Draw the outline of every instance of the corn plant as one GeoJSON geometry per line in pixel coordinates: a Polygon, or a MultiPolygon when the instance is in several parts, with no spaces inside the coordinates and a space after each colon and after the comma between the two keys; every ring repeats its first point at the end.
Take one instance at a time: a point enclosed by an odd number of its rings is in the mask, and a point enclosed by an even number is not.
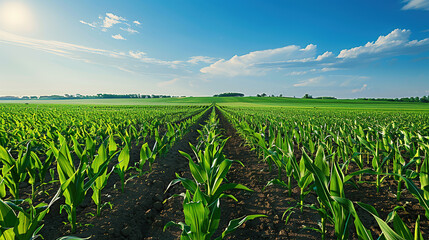
{"type": "MultiPolygon", "coordinates": [[[[197,150],[196,147],[190,144],[197,159],[196,164],[190,155],[184,152],[180,152],[189,162],[189,167],[194,180],[183,178],[176,173],[177,178],[170,183],[166,191],[172,186],[180,182],[185,187],[186,191],[184,195],[183,209],[185,216],[185,223],[180,223],[170,222],[165,225],[164,231],[170,226],[174,226],[179,227],[182,231],[181,240],[209,240],[219,227],[220,217],[220,198],[227,197],[237,200],[233,195],[225,194],[225,191],[233,189],[251,190],[240,184],[228,183],[222,184],[233,162],[239,162],[226,159],[222,151],[226,143],[227,139],[221,141],[217,140],[215,141],[205,142],[204,150],[197,150]]],[[[222,239],[226,235],[242,225],[245,221],[261,217],[266,217],[263,215],[251,215],[230,221],[229,225],[217,239],[222,239]]],[[[201,139],[209,139],[206,135],[201,139]]],[[[212,114],[213,120],[216,116],[212,114]]],[[[214,124],[212,128],[217,127],[214,124]]]]}
{"type": "MultiPolygon", "coordinates": [[[[305,196],[312,190],[307,190],[312,183],[313,182],[313,178],[310,171],[306,168],[303,159],[298,163],[295,157],[292,146],[287,139],[282,143],[279,143],[277,139],[277,144],[280,145],[281,144],[281,148],[279,148],[283,156],[281,159],[276,151],[269,150],[265,152],[270,155],[267,155],[272,158],[274,162],[278,162],[280,169],[284,169],[288,179],[287,183],[279,177],[277,178],[269,181],[266,186],[274,185],[278,185],[282,187],[287,188],[290,197],[292,192],[291,181],[291,175],[297,182],[297,184],[300,189],[300,200],[299,204],[302,213],[303,209],[305,196]]],[[[280,177],[281,172],[279,169],[279,175],[280,177]]]]}
{"type": "Polygon", "coordinates": [[[31,199],[21,200],[8,201],[4,201],[0,199],[0,240],[30,240],[35,239],[39,236],[38,233],[43,226],[41,224],[45,216],[54,202],[59,199],[60,194],[61,190],[58,190],[56,194],[52,199],[49,204],[43,203],[33,206],[31,199]],[[30,206],[26,209],[20,206],[24,202],[30,206]]]}
{"type": "Polygon", "coordinates": [[[29,145],[31,143],[28,143],[24,153],[24,150],[20,150],[17,159],[13,158],[12,155],[1,146],[0,147],[0,160],[3,166],[2,169],[2,176],[4,180],[4,183],[9,190],[10,194],[16,199],[19,199],[19,184],[25,180],[27,175],[27,168],[30,163],[31,153],[29,145]]]}
{"type": "MultiPolygon", "coordinates": [[[[394,211],[389,214],[386,221],[384,221],[379,217],[377,212],[375,208],[370,205],[363,203],[358,203],[358,205],[372,215],[376,219],[377,223],[382,231],[382,235],[377,239],[396,240],[424,240],[424,239],[420,230],[420,216],[417,218],[415,226],[414,235],[411,232],[401,219],[397,213],[398,206],[394,211]],[[393,230],[388,224],[389,222],[393,222],[393,230]]],[[[371,240],[373,239],[370,235],[367,239],[371,240]]]]}
{"type": "Polygon", "coordinates": [[[377,172],[375,186],[376,184],[377,192],[378,194],[379,190],[379,189],[383,180],[384,180],[386,176],[381,176],[381,174],[386,172],[387,171],[383,171],[386,166],[386,165],[390,159],[394,156],[394,152],[392,151],[386,155],[382,153],[380,153],[380,142],[378,141],[374,144],[369,143],[369,142],[362,138],[358,137],[359,141],[372,153],[373,157],[372,162],[372,166],[375,172],[377,172]]]}
{"type": "MultiPolygon", "coordinates": [[[[166,224],[164,228],[164,231],[171,226],[179,227],[182,231],[180,240],[210,240],[219,227],[221,213],[220,204],[220,200],[219,198],[209,204],[201,191],[197,188],[193,197],[188,189],[186,192],[183,204],[185,219],[185,223],[181,222],[177,223],[171,221],[166,224]]],[[[261,217],[267,217],[264,215],[251,215],[243,217],[237,219],[231,220],[226,228],[219,237],[215,238],[215,240],[223,239],[227,234],[231,233],[247,221],[250,220],[261,217]]]]}
{"type": "Polygon", "coordinates": [[[127,144],[121,151],[118,157],[118,164],[115,165],[115,172],[119,175],[121,183],[121,192],[124,192],[125,186],[125,175],[127,171],[129,166],[130,156],[130,150],[127,144]]]}
{"type": "Polygon", "coordinates": [[[31,151],[31,158],[30,163],[27,169],[29,178],[28,179],[29,184],[32,186],[32,197],[30,198],[34,199],[38,187],[36,188],[35,186],[39,180],[40,187],[41,185],[42,187],[46,184],[52,183],[56,180],[53,179],[45,184],[45,179],[49,171],[52,170],[51,166],[55,159],[53,152],[50,150],[46,152],[46,157],[44,161],[41,160],[35,152],[31,151]]]}
{"type": "Polygon", "coordinates": [[[61,147],[59,151],[57,149],[57,169],[61,185],[61,189],[62,193],[65,198],[65,205],[62,205],[60,209],[60,214],[64,209],[68,215],[68,219],[71,225],[71,230],[73,234],[76,230],[76,210],[83,200],[89,188],[91,188],[94,183],[99,176],[104,173],[109,161],[104,162],[99,168],[99,171],[94,175],[89,177],[87,181],[85,181],[87,164],[85,162],[81,162],[77,168],[74,167],[72,158],[69,150],[65,141],[63,141],[61,147]]]}
{"type": "Polygon", "coordinates": [[[106,166],[110,163],[111,159],[115,156],[114,152],[109,158],[106,148],[104,144],[101,144],[94,159],[88,167],[87,170],[89,178],[93,178],[97,176],[92,186],[93,193],[92,198],[97,207],[96,215],[100,217],[102,208],[110,203],[101,204],[101,191],[106,185],[109,177],[113,170],[109,172],[106,166]]]}
{"type": "Polygon", "coordinates": [[[421,188],[422,189],[424,194],[423,195],[425,200],[428,201],[429,201],[429,145],[425,145],[426,155],[421,165],[420,174],[419,172],[421,188]]]}
{"type": "MultiPolygon", "coordinates": [[[[188,159],[191,173],[195,181],[180,177],[177,173],[176,175],[177,179],[173,180],[169,185],[167,189],[178,183],[182,183],[183,186],[194,195],[199,185],[204,189],[203,193],[206,197],[208,203],[211,203],[217,199],[223,197],[229,197],[235,199],[235,196],[224,194],[225,190],[236,189],[240,189],[250,191],[252,191],[243,185],[231,183],[222,184],[233,162],[241,163],[242,162],[226,159],[225,157],[221,152],[226,142],[226,138],[216,149],[213,145],[207,145],[205,151],[194,152],[197,158],[197,163],[195,163],[190,155],[184,152],[180,151],[183,156],[188,159]]],[[[190,144],[191,148],[196,150],[194,146],[190,144]]]]}
{"type": "Polygon", "coordinates": [[[143,169],[144,166],[146,162],[149,162],[149,170],[151,173],[153,164],[154,163],[158,153],[157,151],[159,150],[157,146],[158,144],[156,141],[153,147],[153,150],[151,150],[147,143],[144,143],[141,148],[140,153],[140,159],[138,163],[138,171],[140,172],[140,176],[144,174],[143,169]]]}
{"type": "MultiPolygon", "coordinates": [[[[405,161],[400,152],[398,147],[395,146],[395,155],[393,161],[393,173],[396,175],[392,175],[397,182],[397,200],[399,201],[401,196],[402,188],[402,183],[404,182],[403,178],[398,176],[403,176],[408,179],[413,179],[415,178],[419,175],[411,169],[416,163],[417,161],[420,157],[415,157],[409,161],[407,162],[405,161]]],[[[421,176],[420,181],[422,178],[421,176]]],[[[423,178],[425,177],[424,175],[423,178]]]]}
{"type": "Polygon", "coordinates": [[[323,149],[319,148],[319,157],[313,162],[303,149],[303,158],[305,165],[312,174],[314,178],[315,190],[317,194],[320,207],[310,206],[318,212],[321,217],[321,227],[320,231],[322,236],[322,240],[326,239],[326,224],[329,220],[334,226],[337,239],[348,239],[349,229],[353,217],[358,236],[362,237],[369,235],[369,231],[363,226],[350,200],[345,198],[344,188],[344,184],[350,177],[345,177],[341,169],[336,161],[332,161],[332,166],[330,170],[326,161],[321,161],[324,159],[323,154],[323,149]],[[329,181],[327,177],[330,177],[329,181]]]}

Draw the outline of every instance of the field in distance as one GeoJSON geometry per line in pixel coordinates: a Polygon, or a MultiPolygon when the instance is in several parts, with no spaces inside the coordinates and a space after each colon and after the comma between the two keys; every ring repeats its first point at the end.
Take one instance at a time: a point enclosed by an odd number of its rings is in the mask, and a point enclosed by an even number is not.
{"type": "Polygon", "coordinates": [[[254,106],[302,108],[356,109],[378,110],[409,111],[429,111],[429,104],[423,103],[401,102],[378,101],[362,100],[338,99],[310,99],[292,98],[270,97],[184,97],[182,98],[165,98],[143,99],[85,99],[63,100],[2,100],[0,103],[56,104],[67,104],[100,105],[208,105],[215,103],[219,105],[232,106],[245,106],[249,107],[254,106]]]}

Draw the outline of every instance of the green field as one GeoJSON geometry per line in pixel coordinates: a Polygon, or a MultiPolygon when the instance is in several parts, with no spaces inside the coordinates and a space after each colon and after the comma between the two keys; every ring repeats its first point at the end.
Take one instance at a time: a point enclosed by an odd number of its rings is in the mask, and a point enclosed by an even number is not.
{"type": "MultiPolygon", "coordinates": [[[[125,219],[132,223],[127,227],[141,235],[132,239],[142,239],[141,236],[158,237],[153,239],[179,239],[179,233],[162,226],[180,226],[169,221],[185,221],[187,229],[202,222],[213,222],[211,229],[196,229],[194,234],[214,234],[220,229],[237,226],[223,233],[232,235],[230,239],[241,239],[231,232],[248,220],[256,223],[240,227],[239,231],[255,239],[286,239],[286,235],[293,234],[298,239],[308,239],[308,232],[316,239],[380,239],[380,233],[392,235],[403,232],[411,236],[410,229],[419,234],[418,238],[400,237],[386,239],[422,240],[427,239],[429,228],[429,104],[344,100],[238,97],[188,97],[190,98],[29,101],[15,101],[0,104],[0,240],[33,239],[17,237],[3,238],[20,232],[31,236],[40,228],[45,239],[58,239],[69,234],[96,239],[107,239],[101,236],[122,234],[125,219]],[[385,217],[389,214],[393,217],[394,230],[386,228],[388,220],[376,219],[380,229],[365,229],[376,222],[364,216],[362,211],[385,217]],[[173,196],[185,196],[181,206],[173,202],[173,196]],[[63,203],[60,208],[51,207],[58,199],[63,203]],[[183,211],[183,217],[177,217],[177,211],[183,211]],[[288,220],[279,220],[286,212],[288,220]],[[255,232],[265,234],[255,236],[255,232]]],[[[194,240],[210,240],[204,237],[194,240]]]]}
{"type": "Polygon", "coordinates": [[[200,105],[216,103],[220,105],[231,106],[256,106],[279,107],[302,108],[324,108],[347,109],[363,109],[403,111],[403,110],[418,111],[429,111],[429,104],[422,103],[400,102],[374,101],[339,99],[335,100],[313,99],[290,98],[268,97],[263,98],[253,97],[220,97],[216,98],[212,97],[187,97],[185,98],[174,98],[140,99],[89,99],[67,100],[30,100],[26,101],[22,100],[6,100],[0,101],[0,103],[12,103],[47,104],[59,104],[110,105],[200,105]]]}

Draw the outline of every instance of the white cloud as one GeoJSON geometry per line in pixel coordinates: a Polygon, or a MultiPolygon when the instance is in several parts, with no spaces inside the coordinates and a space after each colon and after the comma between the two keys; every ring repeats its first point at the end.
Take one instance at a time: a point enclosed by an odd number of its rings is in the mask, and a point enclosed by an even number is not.
{"type": "Polygon", "coordinates": [[[325,52],[324,54],[320,55],[316,58],[316,61],[321,61],[328,58],[332,56],[334,54],[331,52],[325,52]]]}
{"type": "Polygon", "coordinates": [[[334,71],[341,70],[338,68],[334,68],[324,67],[326,68],[322,68],[321,71],[322,72],[334,71]]]}
{"type": "Polygon", "coordinates": [[[182,61],[175,60],[173,61],[167,61],[148,57],[146,53],[139,51],[129,51],[129,56],[135,59],[138,59],[140,62],[153,64],[164,65],[174,69],[177,69],[179,65],[181,65],[186,62],[182,61]]]}
{"type": "Polygon", "coordinates": [[[87,25],[93,28],[97,27],[96,26],[96,23],[89,23],[82,20],[78,21],[83,24],[87,25]]]}
{"type": "Polygon", "coordinates": [[[156,85],[159,87],[166,87],[172,85],[181,79],[179,78],[175,78],[173,79],[168,81],[160,82],[156,85]]]}
{"type": "Polygon", "coordinates": [[[189,57],[191,58],[187,61],[188,63],[197,64],[201,62],[204,63],[211,63],[215,62],[215,58],[213,58],[205,56],[192,56],[194,57],[189,57]]]}
{"type": "Polygon", "coordinates": [[[92,48],[79,45],[62,42],[51,40],[43,40],[30,38],[21,36],[3,31],[0,30],[0,42],[5,43],[32,48],[33,49],[40,50],[58,55],[65,56],[73,56],[75,52],[80,52],[101,55],[106,55],[120,56],[121,54],[117,52],[100,49],[92,48]]]}
{"type": "Polygon", "coordinates": [[[310,43],[305,49],[295,45],[286,46],[281,48],[258,51],[251,52],[247,54],[239,56],[235,55],[229,60],[222,59],[200,70],[203,73],[219,75],[233,76],[244,75],[242,76],[251,75],[262,75],[268,69],[265,69],[271,65],[275,65],[279,63],[290,62],[305,62],[315,60],[314,58],[316,51],[316,46],[310,43]]]}
{"type": "Polygon", "coordinates": [[[342,50],[337,57],[343,59],[349,59],[366,57],[373,58],[377,58],[385,56],[394,55],[398,55],[407,54],[420,51],[429,49],[429,38],[424,39],[419,41],[415,40],[410,41],[409,39],[411,32],[410,30],[402,29],[396,29],[392,31],[392,32],[385,36],[381,36],[374,42],[369,42],[363,46],[347,49],[342,50]]]}
{"type": "MultiPolygon", "coordinates": [[[[136,34],[140,32],[135,29],[133,29],[127,19],[123,17],[116,15],[112,13],[105,13],[105,16],[99,16],[98,19],[100,19],[96,22],[89,23],[85,21],[81,20],[79,21],[83,24],[90,26],[90,27],[99,29],[103,32],[107,32],[111,29],[113,29],[118,30],[113,26],[118,25],[119,25],[119,29],[129,34],[136,34]]],[[[121,34],[117,34],[112,36],[113,38],[123,40],[127,40],[121,34]]],[[[133,21],[133,22],[136,26],[141,24],[141,23],[137,21],[133,21]]]]}
{"type": "Polygon", "coordinates": [[[120,29],[127,32],[132,34],[136,33],[140,33],[138,31],[133,29],[129,27],[128,28],[124,28],[120,27],[120,29]]]}
{"type": "Polygon", "coordinates": [[[213,75],[220,75],[232,77],[239,76],[258,76],[263,75],[270,71],[275,70],[288,69],[292,71],[287,75],[302,75],[311,72],[323,72],[334,71],[346,68],[358,66],[364,62],[376,60],[384,57],[416,54],[429,50],[429,38],[421,40],[409,40],[411,31],[403,29],[396,29],[384,36],[379,36],[377,40],[373,42],[369,42],[362,46],[341,50],[337,57],[331,51],[327,51],[320,55],[317,55],[316,45],[310,44],[304,48],[294,45],[273,49],[252,52],[240,56],[236,55],[228,60],[222,59],[206,67],[200,69],[200,72],[213,75]]]}
{"type": "Polygon", "coordinates": [[[418,9],[425,10],[429,10],[429,0],[406,0],[403,2],[407,2],[407,4],[403,6],[402,10],[418,9]]]}
{"type": "Polygon", "coordinates": [[[71,59],[81,61],[87,63],[103,65],[116,68],[126,72],[136,72],[145,74],[146,71],[157,72],[153,74],[171,76],[166,69],[166,67],[180,71],[186,71],[185,67],[191,64],[184,61],[172,60],[174,61],[169,61],[148,57],[146,53],[139,51],[130,51],[126,53],[107,50],[94,48],[68,43],[50,40],[44,40],[25,37],[10,33],[0,30],[0,44],[8,44],[25,47],[46,52],[71,59]]]}
{"type": "Polygon", "coordinates": [[[290,73],[287,75],[294,76],[304,75],[308,73],[308,71],[294,71],[290,73]]]}
{"type": "Polygon", "coordinates": [[[319,84],[320,82],[323,78],[322,76],[318,76],[320,77],[311,78],[306,80],[300,81],[300,82],[293,85],[294,87],[298,87],[311,86],[319,84]]]}
{"type": "Polygon", "coordinates": [[[126,40],[124,37],[119,34],[115,35],[112,35],[112,38],[119,40],[126,40]]]}
{"type": "Polygon", "coordinates": [[[115,15],[111,13],[106,13],[106,17],[105,15],[103,22],[103,27],[105,28],[109,28],[116,24],[123,22],[121,21],[126,21],[126,19],[122,17],[115,15]]]}
{"type": "Polygon", "coordinates": [[[139,51],[134,51],[136,52],[130,51],[129,50],[129,55],[134,58],[139,59],[144,58],[142,57],[146,56],[146,53],[139,51]]]}
{"type": "Polygon", "coordinates": [[[353,89],[352,92],[353,93],[361,92],[366,90],[368,85],[366,84],[364,84],[361,88],[357,89],[353,89]]]}

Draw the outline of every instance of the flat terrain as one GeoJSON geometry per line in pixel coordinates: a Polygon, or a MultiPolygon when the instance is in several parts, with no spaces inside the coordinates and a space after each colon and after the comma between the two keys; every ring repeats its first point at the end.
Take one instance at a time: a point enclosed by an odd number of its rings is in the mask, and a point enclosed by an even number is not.
{"type": "Polygon", "coordinates": [[[183,98],[170,98],[138,99],[87,99],[65,100],[0,100],[0,103],[39,104],[61,104],[94,105],[180,105],[208,105],[214,103],[226,106],[243,106],[250,107],[254,106],[269,107],[311,108],[355,109],[379,110],[402,111],[429,111],[429,103],[416,103],[379,101],[375,101],[340,99],[311,99],[291,98],[269,97],[262,98],[256,97],[185,97],[183,98]]]}

